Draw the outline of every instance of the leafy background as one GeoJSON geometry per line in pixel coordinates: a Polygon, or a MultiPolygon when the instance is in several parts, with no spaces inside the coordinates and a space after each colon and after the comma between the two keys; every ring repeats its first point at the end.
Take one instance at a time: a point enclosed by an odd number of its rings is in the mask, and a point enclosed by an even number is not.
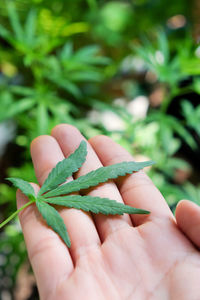
{"type": "MultiPolygon", "coordinates": [[[[200,204],[200,187],[199,183],[200,169],[200,47],[199,43],[200,33],[199,21],[200,15],[200,6],[197,0],[190,1],[184,0],[133,0],[127,1],[83,0],[69,1],[59,0],[55,1],[39,0],[1,0],[0,5],[0,168],[0,221],[4,220],[15,208],[15,191],[4,178],[9,177],[19,177],[29,181],[36,181],[30,158],[29,147],[32,138],[42,134],[49,134],[52,127],[62,122],[76,125],[87,138],[102,133],[111,137],[130,151],[138,161],[149,159],[156,160],[156,165],[149,170],[149,174],[166,199],[173,211],[178,201],[184,197],[200,204]]],[[[0,232],[0,299],[38,299],[34,278],[28,260],[20,227],[17,219],[0,232]]]]}

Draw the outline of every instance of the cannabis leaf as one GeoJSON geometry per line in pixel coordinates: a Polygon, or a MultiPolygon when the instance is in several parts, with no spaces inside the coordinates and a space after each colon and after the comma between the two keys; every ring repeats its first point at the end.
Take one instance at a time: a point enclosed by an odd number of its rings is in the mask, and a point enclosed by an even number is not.
{"type": "Polygon", "coordinates": [[[86,142],[82,141],[77,149],[67,158],[58,163],[55,168],[53,168],[48,177],[45,181],[40,190],[38,195],[40,195],[46,192],[51,189],[54,189],[56,186],[65,182],[66,178],[69,177],[81,167],[86,158],[87,152],[86,146],[86,142]]]}
{"type": "Polygon", "coordinates": [[[88,211],[96,214],[101,213],[107,215],[122,215],[123,213],[136,214],[149,214],[148,211],[132,207],[107,198],[94,197],[90,196],[72,195],[66,195],[72,192],[81,190],[96,186],[101,183],[105,182],[109,179],[113,179],[119,176],[124,176],[138,170],[153,164],[153,161],[139,162],[124,162],[109,166],[100,168],[80,177],[73,181],[63,184],[69,176],[70,176],[80,168],[86,159],[87,151],[86,142],[82,141],[77,149],[67,158],[60,162],[53,168],[36,197],[32,186],[27,182],[18,178],[7,178],[31,200],[11,215],[10,217],[0,224],[0,229],[13,218],[23,209],[31,204],[36,203],[37,208],[48,225],[61,237],[68,247],[70,247],[70,239],[64,222],[57,210],[50,204],[60,205],[66,207],[80,209],[84,211],[88,211]]]}
{"type": "Polygon", "coordinates": [[[145,167],[152,165],[155,162],[151,161],[146,161],[148,162],[124,162],[109,166],[105,167],[101,167],[96,170],[90,172],[83,176],[81,176],[75,180],[58,187],[55,189],[48,192],[43,196],[48,197],[49,197],[61,195],[66,194],[83,189],[87,189],[89,187],[96,186],[101,183],[105,182],[109,179],[113,179],[127,174],[131,174],[133,171],[137,171],[145,167]]]}
{"type": "Polygon", "coordinates": [[[96,214],[101,213],[107,215],[117,215],[115,214],[122,215],[123,213],[136,214],[149,214],[149,211],[147,211],[139,209],[117,202],[117,201],[106,198],[87,196],[73,195],[69,195],[71,196],[66,196],[51,198],[45,198],[44,200],[49,203],[74,208],[92,212],[96,214]]]}
{"type": "Polygon", "coordinates": [[[66,227],[63,220],[57,210],[43,201],[39,199],[37,199],[36,204],[39,211],[43,217],[46,221],[49,226],[56,232],[57,232],[67,245],[69,248],[71,244],[70,241],[67,231],[66,227]]]}
{"type": "Polygon", "coordinates": [[[34,198],[34,199],[36,198],[34,190],[30,183],[19,178],[7,178],[7,180],[8,180],[16,187],[20,189],[23,193],[24,194],[30,198],[30,199],[34,198]]]}

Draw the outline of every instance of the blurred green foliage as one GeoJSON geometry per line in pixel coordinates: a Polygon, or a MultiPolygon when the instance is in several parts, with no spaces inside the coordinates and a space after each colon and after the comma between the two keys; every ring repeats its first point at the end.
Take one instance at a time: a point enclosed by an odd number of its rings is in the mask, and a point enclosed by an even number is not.
{"type": "MultiPolygon", "coordinates": [[[[32,139],[40,134],[49,134],[54,125],[61,123],[69,123],[78,127],[87,138],[102,133],[111,137],[125,147],[139,160],[150,158],[158,163],[148,171],[156,186],[162,191],[173,212],[179,199],[186,198],[200,204],[199,170],[200,122],[200,46],[191,38],[195,25],[193,21],[193,4],[185,0],[154,0],[114,1],[96,0],[58,1],[36,0],[0,0],[0,131],[4,127],[4,135],[9,135],[5,128],[11,125],[15,128],[10,139],[0,140],[0,148],[9,141],[5,151],[0,151],[1,182],[0,187],[1,222],[15,209],[15,192],[2,177],[17,176],[29,181],[36,181],[29,152],[29,146],[32,139]]],[[[0,238],[0,264],[2,268],[0,284],[0,291],[10,291],[13,297],[15,282],[19,270],[26,258],[22,235],[17,221],[2,231],[0,238]],[[16,258],[5,258],[8,252],[16,258]]]]}

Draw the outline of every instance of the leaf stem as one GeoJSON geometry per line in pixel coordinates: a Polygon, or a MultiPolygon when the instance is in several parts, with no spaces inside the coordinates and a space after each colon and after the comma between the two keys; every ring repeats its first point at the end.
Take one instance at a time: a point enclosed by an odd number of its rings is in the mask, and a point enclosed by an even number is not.
{"type": "Polygon", "coordinates": [[[24,205],[20,208],[17,210],[12,214],[4,221],[0,224],[0,228],[1,228],[14,218],[17,214],[25,208],[32,204],[34,201],[35,203],[35,199],[33,200],[31,200],[24,205]]]}

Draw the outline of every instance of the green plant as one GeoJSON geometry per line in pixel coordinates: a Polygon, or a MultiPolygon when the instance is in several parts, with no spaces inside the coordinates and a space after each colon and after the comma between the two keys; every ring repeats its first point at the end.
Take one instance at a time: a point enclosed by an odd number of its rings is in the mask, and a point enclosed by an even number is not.
{"type": "MultiPolygon", "coordinates": [[[[78,49],[74,50],[73,42],[67,40],[60,36],[52,38],[48,31],[41,29],[39,25],[39,12],[35,9],[30,9],[25,17],[23,23],[20,19],[20,15],[17,11],[14,2],[9,1],[6,6],[8,12],[9,26],[0,25],[0,37],[4,39],[12,50],[12,56],[16,58],[11,63],[6,55],[6,60],[3,64],[7,63],[14,67],[16,71],[9,79],[5,76],[3,82],[0,81],[0,95],[3,107],[0,116],[1,121],[12,118],[17,121],[18,126],[25,129],[27,144],[35,137],[42,134],[47,134],[54,125],[61,122],[74,123],[74,116],[81,118],[80,111],[77,106],[85,109],[85,89],[91,90],[91,83],[97,84],[102,82],[106,76],[102,70],[112,61],[101,54],[101,47],[97,45],[91,45],[83,46],[78,49]],[[15,84],[14,76],[19,76],[18,72],[22,75],[22,80],[20,84],[15,84]],[[5,109],[9,106],[9,110],[5,109]]],[[[90,93],[92,98],[94,93],[90,93]]]]}
{"type": "MultiPolygon", "coordinates": [[[[153,41],[148,40],[147,38],[143,38],[142,46],[134,46],[133,49],[137,54],[141,58],[144,60],[147,70],[149,70],[155,74],[157,81],[163,84],[167,92],[165,94],[162,101],[160,109],[162,112],[166,113],[172,100],[179,95],[184,95],[184,93],[190,92],[196,88],[198,84],[189,84],[185,87],[180,84],[182,81],[187,80],[189,76],[199,75],[200,72],[199,67],[199,58],[197,54],[198,47],[190,37],[186,38],[182,43],[174,43],[169,39],[164,31],[159,31],[153,41]]],[[[197,83],[197,79],[195,82],[197,83]]]]}
{"type": "Polygon", "coordinates": [[[106,167],[102,167],[85,175],[80,177],[74,181],[63,184],[66,179],[79,169],[85,160],[87,152],[86,147],[86,142],[82,141],[76,151],[67,158],[57,164],[55,168],[50,173],[41,188],[38,194],[36,195],[32,186],[27,182],[18,178],[7,178],[11,182],[25,194],[29,198],[29,202],[20,208],[1,224],[0,228],[16,216],[21,211],[25,208],[34,203],[49,226],[50,226],[57,232],[67,245],[70,248],[71,243],[64,223],[58,212],[51,206],[48,204],[55,204],[87,211],[109,215],[128,213],[133,214],[148,214],[149,212],[144,210],[131,207],[106,198],[75,195],[67,195],[67,194],[94,186],[104,182],[109,179],[113,179],[119,176],[123,176],[139,170],[144,167],[152,165],[152,161],[139,163],[133,162],[124,162],[114,165],[106,167]]]}
{"type": "Polygon", "coordinates": [[[186,125],[190,128],[194,130],[200,137],[200,129],[199,125],[200,115],[200,105],[198,105],[195,109],[193,106],[190,102],[185,100],[182,104],[182,111],[184,118],[185,116],[186,125]]]}
{"type": "MultiPolygon", "coordinates": [[[[197,163],[192,162],[193,153],[199,157],[199,150],[195,145],[199,143],[198,115],[192,95],[200,93],[199,77],[200,73],[199,62],[199,43],[194,42],[195,23],[191,12],[193,3],[181,0],[173,1],[166,0],[160,1],[141,0],[129,1],[114,1],[78,0],[74,1],[22,0],[0,0],[0,7],[0,122],[10,122],[15,129],[11,143],[0,152],[1,183],[0,187],[1,221],[7,218],[15,209],[15,189],[5,181],[3,177],[18,177],[30,182],[36,182],[30,156],[29,145],[32,139],[41,134],[50,134],[51,128],[60,123],[69,123],[79,128],[86,138],[103,133],[114,139],[134,155],[137,161],[146,160],[150,157],[157,162],[156,166],[149,169],[148,173],[165,198],[173,211],[178,201],[183,198],[196,199],[198,194],[196,184],[199,175],[197,163]],[[143,119],[133,116],[127,109],[130,101],[141,95],[148,99],[148,109],[143,119]],[[115,113],[124,128],[113,129],[107,127],[101,115],[110,112],[115,113]],[[160,95],[156,108],[152,100],[153,91],[158,91],[160,95]],[[190,174],[181,182],[177,182],[178,171],[190,174]],[[88,116],[93,109],[99,117],[93,123],[88,116]],[[170,115],[172,107],[180,102],[178,114],[170,115]],[[185,98],[189,104],[180,113],[185,98]],[[186,189],[189,180],[191,187],[190,192],[186,189]],[[117,100],[123,100],[123,105],[117,105],[117,100]],[[185,146],[190,150],[190,156],[185,151],[185,146]],[[136,50],[138,43],[142,52],[136,50]]],[[[13,238],[16,242],[12,249],[20,249],[20,244],[23,239],[17,220],[1,231],[1,244],[5,238],[6,244],[13,245],[13,238]]],[[[5,275],[13,278],[9,291],[13,294],[18,267],[10,273],[6,273],[10,266],[9,258],[3,267],[5,275]]],[[[0,299],[2,290],[8,290],[0,277],[0,299]]],[[[1,132],[8,125],[4,123],[0,128],[1,132]]],[[[5,250],[0,246],[0,255],[5,250]]],[[[25,260],[25,250],[22,254],[25,260]]]]}
{"type": "Polygon", "coordinates": [[[161,31],[158,35],[157,40],[157,44],[156,46],[147,39],[144,40],[143,46],[139,47],[134,47],[134,49],[139,56],[144,59],[149,69],[154,72],[159,79],[159,81],[167,83],[171,88],[175,88],[177,86],[177,82],[181,80],[185,76],[181,72],[180,62],[178,56],[171,57],[170,52],[170,48],[168,40],[165,33],[161,31]]]}

